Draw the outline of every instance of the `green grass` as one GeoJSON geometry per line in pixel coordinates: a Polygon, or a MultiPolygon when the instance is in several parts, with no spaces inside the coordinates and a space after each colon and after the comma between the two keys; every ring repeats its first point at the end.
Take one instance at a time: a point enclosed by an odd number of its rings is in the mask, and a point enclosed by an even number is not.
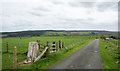
{"type": "MultiPolygon", "coordinates": [[[[120,59],[120,54],[119,54],[117,46],[116,46],[112,44],[111,43],[110,41],[100,40],[100,51],[102,59],[104,69],[118,69],[118,64],[114,63],[120,59]]],[[[117,41],[117,40],[116,39],[116,41],[117,41]]]]}
{"type": "Polygon", "coordinates": [[[42,59],[38,61],[32,65],[30,66],[24,67],[26,70],[26,68],[33,69],[44,69],[52,65],[53,64],[54,64],[60,60],[64,58],[70,54],[77,50],[81,47],[92,41],[93,40],[91,40],[87,41],[88,42],[81,44],[83,45],[78,45],[74,46],[71,48],[62,50],[56,53],[49,54],[51,55],[47,58],[46,59],[42,59]]]}
{"type": "Polygon", "coordinates": [[[45,58],[43,58],[39,60],[33,64],[29,66],[19,66],[19,64],[17,64],[17,68],[20,69],[42,69],[46,68],[60,60],[67,56],[81,47],[85,45],[96,38],[93,36],[94,37],[88,36],[67,36],[51,37],[46,37],[40,36],[42,37],[22,37],[21,39],[16,37],[17,38],[3,38],[2,41],[2,63],[3,61],[2,68],[5,69],[12,69],[13,67],[13,47],[16,46],[17,46],[17,53],[18,53],[19,49],[18,51],[18,43],[20,40],[21,48],[21,54],[18,54],[17,55],[17,63],[25,59],[26,59],[26,57],[23,53],[27,51],[28,50],[28,46],[29,42],[36,41],[36,40],[40,40],[41,43],[46,44],[46,41],[50,41],[51,44],[54,41],[59,42],[57,41],[62,40],[64,42],[65,46],[65,47],[69,48],[67,50],[65,49],[60,51],[56,53],[51,53],[49,57],[45,58]],[[6,53],[6,42],[8,42],[9,48],[9,53],[6,53]],[[92,37],[91,38],[91,39],[88,38],[92,37]]]}
{"type": "Polygon", "coordinates": [[[0,37],[0,70],[2,70],[2,39],[0,37]]]}

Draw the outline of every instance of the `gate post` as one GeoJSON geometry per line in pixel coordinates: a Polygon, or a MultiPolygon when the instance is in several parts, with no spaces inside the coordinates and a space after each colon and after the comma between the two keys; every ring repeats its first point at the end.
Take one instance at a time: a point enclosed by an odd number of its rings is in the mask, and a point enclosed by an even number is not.
{"type": "Polygon", "coordinates": [[[40,40],[37,40],[37,42],[40,50],[40,40]]]}
{"type": "Polygon", "coordinates": [[[56,51],[59,51],[58,42],[56,42],[56,51]]]}
{"type": "Polygon", "coordinates": [[[50,51],[49,42],[50,41],[47,41],[47,45],[48,49],[47,49],[45,57],[49,56],[50,51]]]}
{"type": "Polygon", "coordinates": [[[62,42],[62,48],[66,48],[64,46],[64,42],[62,42]]]}
{"type": "Polygon", "coordinates": [[[59,49],[62,49],[61,44],[61,40],[59,40],[59,49]]]}

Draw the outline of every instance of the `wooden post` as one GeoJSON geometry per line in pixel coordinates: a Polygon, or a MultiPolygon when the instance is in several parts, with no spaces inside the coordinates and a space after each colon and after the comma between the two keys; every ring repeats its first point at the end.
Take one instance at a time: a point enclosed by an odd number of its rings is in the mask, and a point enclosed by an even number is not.
{"type": "MultiPolygon", "coordinates": [[[[53,46],[51,47],[56,48],[56,42],[53,42],[53,46]]],[[[56,49],[53,49],[53,51],[56,51],[56,49]]]]}
{"type": "Polygon", "coordinates": [[[21,53],[20,42],[19,40],[19,55],[21,53]]]}
{"type": "Polygon", "coordinates": [[[61,40],[59,40],[59,49],[63,48],[61,46],[61,40]]]}
{"type": "Polygon", "coordinates": [[[46,56],[45,54],[46,57],[49,56],[50,51],[49,42],[48,40],[47,42],[47,46],[48,48],[46,52],[46,56]]]}
{"type": "Polygon", "coordinates": [[[37,40],[37,42],[40,50],[40,40],[37,40]]]}
{"type": "Polygon", "coordinates": [[[6,52],[8,53],[8,41],[7,44],[7,48],[6,52]]]}
{"type": "Polygon", "coordinates": [[[58,42],[56,42],[56,51],[59,51],[58,42]]]}
{"type": "Polygon", "coordinates": [[[16,66],[16,61],[17,57],[16,52],[16,45],[14,48],[14,69],[18,68],[16,66]]]}
{"type": "Polygon", "coordinates": [[[62,48],[66,48],[64,46],[64,42],[62,42],[62,48]]]}

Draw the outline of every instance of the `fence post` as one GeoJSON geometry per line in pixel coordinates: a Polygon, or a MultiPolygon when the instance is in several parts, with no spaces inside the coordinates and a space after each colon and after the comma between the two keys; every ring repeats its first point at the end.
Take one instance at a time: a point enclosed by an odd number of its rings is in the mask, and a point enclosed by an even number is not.
{"type": "Polygon", "coordinates": [[[45,54],[46,54],[45,57],[49,56],[50,51],[49,42],[48,40],[47,42],[47,46],[48,48],[45,54]]]}
{"type": "Polygon", "coordinates": [[[40,40],[37,40],[37,42],[40,50],[40,40]]]}
{"type": "Polygon", "coordinates": [[[56,42],[56,51],[59,51],[58,42],[56,42]]]}
{"type": "Polygon", "coordinates": [[[66,48],[64,46],[64,42],[62,42],[62,48],[66,48]]]}
{"type": "Polygon", "coordinates": [[[16,66],[16,61],[17,57],[16,52],[16,45],[14,48],[14,69],[18,68],[16,66]]]}
{"type": "Polygon", "coordinates": [[[6,52],[8,53],[8,41],[7,44],[7,48],[6,52]]]}
{"type": "Polygon", "coordinates": [[[20,42],[19,40],[19,55],[21,53],[20,42]]]}
{"type": "Polygon", "coordinates": [[[61,40],[59,40],[59,49],[63,48],[61,46],[61,40]]]}

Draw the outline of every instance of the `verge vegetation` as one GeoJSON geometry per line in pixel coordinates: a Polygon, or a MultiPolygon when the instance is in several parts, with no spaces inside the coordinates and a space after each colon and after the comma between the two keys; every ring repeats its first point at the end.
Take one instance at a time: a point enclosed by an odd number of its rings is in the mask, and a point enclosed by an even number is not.
{"type": "Polygon", "coordinates": [[[100,51],[102,59],[104,69],[118,69],[119,68],[118,65],[120,64],[120,60],[119,62],[120,58],[120,53],[118,47],[118,40],[113,39],[107,40],[101,40],[100,38],[100,51]]]}

